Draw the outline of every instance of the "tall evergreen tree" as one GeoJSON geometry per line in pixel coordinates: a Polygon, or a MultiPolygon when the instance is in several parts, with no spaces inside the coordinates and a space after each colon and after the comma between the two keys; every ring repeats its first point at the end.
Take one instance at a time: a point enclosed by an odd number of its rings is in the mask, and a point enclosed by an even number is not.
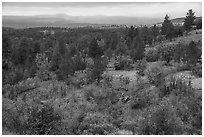
{"type": "Polygon", "coordinates": [[[89,48],[88,55],[92,58],[94,58],[99,57],[103,55],[103,51],[102,50],[99,46],[97,42],[97,39],[94,38],[91,42],[89,48]]]}
{"type": "Polygon", "coordinates": [[[170,24],[171,22],[171,20],[170,20],[168,15],[166,13],[165,19],[164,17],[164,22],[162,23],[161,32],[162,35],[166,35],[169,22],[170,24]]]}
{"type": "Polygon", "coordinates": [[[153,41],[155,42],[156,38],[159,34],[159,27],[156,26],[156,23],[152,28],[151,26],[150,32],[153,37],[153,41]]]}
{"type": "Polygon", "coordinates": [[[166,39],[170,39],[171,40],[173,38],[174,34],[174,25],[170,22],[167,26],[166,39]]]}
{"type": "Polygon", "coordinates": [[[145,44],[151,44],[152,42],[152,37],[150,33],[149,29],[145,24],[145,26],[141,28],[140,32],[140,36],[143,40],[145,44]]]}
{"type": "Polygon", "coordinates": [[[128,49],[126,44],[124,38],[121,38],[117,46],[116,53],[117,55],[122,56],[120,55],[125,55],[127,50],[128,49]]]}
{"type": "Polygon", "coordinates": [[[191,11],[193,10],[191,9],[190,8],[185,19],[184,26],[184,27],[187,32],[191,30],[193,23],[196,17],[195,16],[195,12],[191,11]]]}
{"type": "Polygon", "coordinates": [[[133,39],[133,38],[139,34],[138,29],[133,27],[132,25],[128,30],[128,38],[129,36],[132,41],[133,39]]]}
{"type": "Polygon", "coordinates": [[[61,62],[61,57],[62,57],[59,51],[59,42],[56,42],[55,47],[54,45],[52,54],[51,63],[51,69],[52,71],[56,71],[58,69],[61,62]]]}
{"type": "Polygon", "coordinates": [[[133,60],[134,61],[136,61],[142,59],[144,57],[145,45],[141,37],[139,36],[135,37],[135,39],[134,37],[133,42],[131,47],[130,56],[133,60]]]}
{"type": "Polygon", "coordinates": [[[170,19],[169,20],[169,15],[168,17],[167,13],[164,19],[164,22],[162,23],[161,34],[166,36],[166,39],[169,39],[167,38],[172,39],[174,31],[174,27],[170,19]]]}
{"type": "Polygon", "coordinates": [[[61,38],[58,40],[59,46],[58,44],[59,48],[59,53],[63,56],[66,52],[66,47],[65,42],[63,38],[61,38]]]}
{"type": "Polygon", "coordinates": [[[9,55],[10,57],[11,51],[11,42],[9,36],[7,34],[3,34],[2,37],[2,55],[3,59],[8,59],[9,55]]]}

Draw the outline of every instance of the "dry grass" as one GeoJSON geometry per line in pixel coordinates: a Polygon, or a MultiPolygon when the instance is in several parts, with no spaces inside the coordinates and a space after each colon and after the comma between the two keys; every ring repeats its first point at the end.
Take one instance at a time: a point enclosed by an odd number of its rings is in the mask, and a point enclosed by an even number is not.
{"type": "Polygon", "coordinates": [[[111,76],[113,76],[114,79],[118,79],[122,76],[123,77],[129,77],[130,81],[132,81],[136,79],[136,75],[137,75],[135,70],[131,71],[120,70],[116,71],[117,70],[114,70],[110,71],[106,71],[105,73],[111,76]]]}
{"type": "Polygon", "coordinates": [[[188,35],[179,37],[177,38],[175,38],[171,41],[165,41],[161,43],[157,44],[152,47],[149,47],[145,49],[148,50],[153,48],[154,50],[154,48],[157,49],[155,48],[162,45],[165,46],[169,46],[178,44],[179,42],[183,44],[188,44],[192,41],[196,42],[201,41],[202,41],[202,30],[195,30],[191,31],[188,35]],[[197,35],[196,33],[197,31],[197,35]]]}

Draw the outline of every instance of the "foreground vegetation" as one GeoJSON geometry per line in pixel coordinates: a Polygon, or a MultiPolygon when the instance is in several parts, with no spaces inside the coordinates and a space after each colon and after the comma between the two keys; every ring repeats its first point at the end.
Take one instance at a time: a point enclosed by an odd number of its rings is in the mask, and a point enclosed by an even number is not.
{"type": "Polygon", "coordinates": [[[195,30],[188,26],[172,26],[166,15],[162,28],[155,25],[149,28],[146,26],[138,28],[131,27],[127,28],[102,29],[88,28],[77,28],[73,29],[55,28],[41,28],[19,29],[3,28],[3,58],[2,117],[2,122],[3,134],[8,134],[67,135],[98,135],[134,135],[151,135],[202,134],[202,88],[196,88],[195,81],[202,79],[202,63],[201,58],[202,50],[201,35],[202,31],[195,28],[195,30]],[[171,31],[168,29],[164,26],[169,26],[171,31]]]}

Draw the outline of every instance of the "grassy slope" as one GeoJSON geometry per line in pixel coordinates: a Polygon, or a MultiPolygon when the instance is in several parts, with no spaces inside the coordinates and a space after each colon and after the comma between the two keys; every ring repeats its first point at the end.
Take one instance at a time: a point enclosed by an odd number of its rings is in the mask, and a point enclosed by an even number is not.
{"type": "MultiPolygon", "coordinates": [[[[163,42],[162,45],[173,45],[179,43],[179,42],[187,44],[191,42],[192,41],[198,42],[199,40],[202,41],[202,30],[192,30],[188,35],[176,38],[172,41],[167,41],[163,42]]],[[[198,89],[202,89],[202,78],[198,78],[194,76],[192,76],[192,74],[188,72],[183,71],[181,72],[177,72],[175,75],[182,78],[183,79],[184,77],[184,80],[191,80],[191,81],[193,88],[198,89]]],[[[115,78],[115,80],[119,80],[119,78],[122,74],[123,77],[129,77],[131,81],[134,81],[136,78],[136,72],[135,70],[131,71],[121,71],[110,70],[112,71],[108,71],[107,73],[115,78]]],[[[160,46],[161,44],[158,44],[160,45],[156,45],[156,46],[160,46]]],[[[155,47],[151,47],[149,48],[153,48],[155,47]]],[[[148,63],[149,65],[152,63],[148,63]]]]}

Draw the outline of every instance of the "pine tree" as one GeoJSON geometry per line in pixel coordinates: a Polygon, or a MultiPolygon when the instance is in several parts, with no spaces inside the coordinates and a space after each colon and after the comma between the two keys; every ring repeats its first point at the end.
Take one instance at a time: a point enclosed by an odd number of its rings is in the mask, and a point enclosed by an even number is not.
{"type": "Polygon", "coordinates": [[[156,24],[152,27],[151,28],[150,32],[153,37],[154,43],[156,40],[156,38],[159,34],[159,27],[156,26],[156,24]]]}
{"type": "Polygon", "coordinates": [[[130,53],[130,57],[134,60],[132,61],[136,61],[142,59],[144,57],[145,45],[142,39],[140,39],[142,38],[138,36],[134,38],[132,44],[130,53]]]}
{"type": "Polygon", "coordinates": [[[61,56],[63,56],[66,52],[66,47],[65,42],[63,38],[61,38],[58,40],[59,46],[58,44],[59,48],[60,49],[58,49],[61,56]]]}
{"type": "Polygon", "coordinates": [[[117,55],[122,56],[120,55],[125,55],[127,50],[127,46],[125,42],[124,38],[121,38],[118,44],[117,43],[117,47],[116,51],[115,51],[117,55]]]}
{"type": "Polygon", "coordinates": [[[168,17],[167,13],[164,19],[164,22],[162,24],[161,33],[162,35],[166,35],[169,22],[170,24],[171,22],[171,20],[169,20],[169,15],[168,17]]]}
{"type": "Polygon", "coordinates": [[[102,50],[99,46],[96,39],[93,39],[90,44],[88,54],[91,58],[94,58],[99,57],[103,55],[103,51],[102,50]]]}
{"type": "Polygon", "coordinates": [[[152,42],[152,37],[150,33],[149,29],[145,24],[145,26],[141,28],[140,32],[140,36],[143,40],[145,44],[151,44],[152,42]]]}
{"type": "Polygon", "coordinates": [[[128,36],[131,40],[135,39],[133,38],[139,34],[138,29],[133,27],[134,26],[131,26],[128,31],[128,36]]]}
{"type": "Polygon", "coordinates": [[[36,61],[37,71],[36,76],[42,80],[44,81],[55,78],[54,74],[50,71],[50,62],[44,53],[40,54],[42,53],[36,55],[35,63],[36,61]]]}
{"type": "Polygon", "coordinates": [[[172,39],[174,32],[174,27],[170,19],[169,20],[169,16],[166,14],[165,18],[163,24],[162,22],[161,34],[166,36],[166,39],[172,39]]]}
{"type": "Polygon", "coordinates": [[[196,13],[191,10],[193,9],[189,9],[189,10],[185,19],[184,26],[185,30],[188,32],[191,30],[193,23],[195,19],[196,18],[194,14],[196,13]]]}
{"type": "Polygon", "coordinates": [[[59,49],[59,42],[56,42],[55,47],[54,45],[52,54],[51,63],[51,69],[52,71],[56,71],[58,69],[61,62],[62,55],[60,54],[59,49]]]}
{"type": "Polygon", "coordinates": [[[170,22],[167,26],[166,39],[168,39],[172,40],[172,39],[174,35],[174,27],[172,23],[170,22]]]}

